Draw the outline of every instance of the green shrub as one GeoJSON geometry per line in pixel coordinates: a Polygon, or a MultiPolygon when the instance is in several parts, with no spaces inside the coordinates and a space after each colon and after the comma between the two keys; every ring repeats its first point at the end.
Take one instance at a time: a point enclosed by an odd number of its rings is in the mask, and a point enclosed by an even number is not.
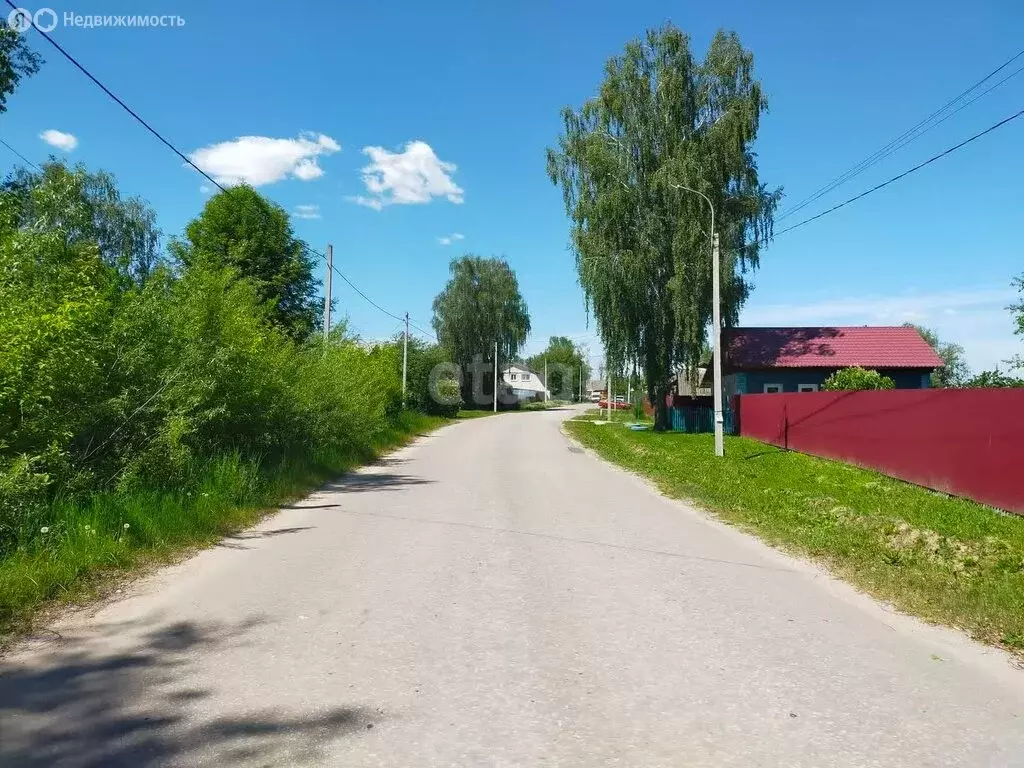
{"type": "Polygon", "coordinates": [[[874,370],[869,370],[859,367],[849,367],[837,371],[826,379],[822,386],[822,390],[829,391],[884,390],[893,390],[895,385],[893,379],[882,375],[874,370]]]}

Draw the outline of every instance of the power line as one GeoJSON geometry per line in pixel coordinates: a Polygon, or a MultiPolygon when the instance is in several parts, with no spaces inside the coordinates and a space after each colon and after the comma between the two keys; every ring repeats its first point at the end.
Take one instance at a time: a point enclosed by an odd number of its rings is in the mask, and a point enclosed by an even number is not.
{"type": "MultiPolygon", "coordinates": [[[[222,191],[226,191],[224,187],[179,150],[168,140],[100,81],[48,34],[39,28],[33,20],[33,27],[41,35],[69,61],[84,74],[108,96],[119,105],[160,141],[189,165],[222,191]]],[[[12,9],[17,10],[18,6],[11,0],[5,0],[12,9]]]]}
{"type": "Polygon", "coordinates": [[[1024,115],[1023,109],[974,135],[919,164],[887,180],[818,214],[803,220],[774,234],[775,237],[794,230],[831,213],[875,192],[901,179],[950,154],[1010,122],[1024,115]]]}
{"type": "Polygon", "coordinates": [[[41,168],[23,155],[3,139],[0,137],[0,143],[24,162],[39,171],[42,172],[41,168]]]}
{"type": "Polygon", "coordinates": [[[810,195],[778,217],[780,221],[790,216],[851,179],[923,135],[955,114],[989,93],[1023,71],[1024,67],[1015,71],[969,101],[962,104],[945,116],[933,123],[934,119],[965,98],[972,92],[1008,66],[1024,54],[1022,50],[912,127],[866,158],[810,195]]]}
{"type": "MultiPolygon", "coordinates": [[[[187,164],[222,191],[228,190],[196,164],[105,85],[48,34],[33,23],[33,27],[41,35],[69,61],[105,93],[161,142],[187,164]]],[[[404,323],[403,318],[388,311],[372,300],[338,269],[332,265],[332,270],[366,301],[381,312],[404,323]]],[[[315,254],[326,262],[326,255],[300,241],[303,247],[315,254]]],[[[30,162],[11,147],[4,142],[5,146],[24,160],[30,162]]],[[[19,8],[10,0],[5,1],[13,10],[19,8]]]]}
{"type": "Polygon", "coordinates": [[[437,342],[437,337],[432,333],[426,330],[415,324],[410,321],[410,326],[415,329],[429,338],[433,338],[437,342]]]}

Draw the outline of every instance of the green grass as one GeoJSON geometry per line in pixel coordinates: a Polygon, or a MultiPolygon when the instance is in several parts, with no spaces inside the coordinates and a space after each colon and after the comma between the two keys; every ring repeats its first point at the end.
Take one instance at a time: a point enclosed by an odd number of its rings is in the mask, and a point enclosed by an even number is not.
{"type": "MultiPolygon", "coordinates": [[[[645,415],[638,422],[631,407],[627,410],[613,408],[611,412],[611,417],[610,421],[617,423],[639,423],[653,425],[653,418],[645,415]]],[[[592,421],[607,421],[609,416],[607,408],[597,408],[596,405],[593,409],[589,409],[582,414],[577,418],[581,420],[592,421]]]]}
{"type": "Polygon", "coordinates": [[[901,610],[930,621],[964,629],[976,638],[1024,656],[1024,519],[842,463],[785,451],[748,439],[727,436],[725,459],[713,456],[713,436],[629,431],[617,425],[597,425],[576,419],[567,423],[568,432],[605,458],[652,480],[667,496],[692,499],[722,518],[778,547],[819,561],[840,577],[901,610]]]}
{"type": "Polygon", "coordinates": [[[446,419],[406,411],[368,450],[359,454],[325,454],[308,461],[288,461],[271,466],[241,460],[237,455],[223,456],[208,463],[191,493],[144,490],[95,494],[85,502],[56,501],[50,521],[31,542],[0,561],[0,648],[18,632],[27,629],[40,610],[92,598],[119,578],[150,565],[172,561],[184,553],[213,544],[225,536],[252,525],[283,503],[299,498],[328,480],[411,440],[416,435],[448,423],[446,419]]]}
{"type": "Polygon", "coordinates": [[[495,415],[498,413],[503,413],[503,410],[496,413],[490,409],[460,409],[456,416],[456,420],[465,420],[478,418],[495,415]]]}

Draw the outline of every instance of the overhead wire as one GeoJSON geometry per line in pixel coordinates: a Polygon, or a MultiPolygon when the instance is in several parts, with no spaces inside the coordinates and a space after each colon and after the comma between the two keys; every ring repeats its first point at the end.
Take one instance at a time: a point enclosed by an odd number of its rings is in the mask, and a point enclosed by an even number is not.
{"type": "Polygon", "coordinates": [[[780,222],[845,183],[947,120],[955,114],[1002,85],[1022,71],[1024,67],[1017,69],[992,86],[947,114],[938,120],[935,119],[964,99],[983,84],[1024,55],[1023,49],[1002,64],[887,144],[817,190],[778,217],[780,222]]]}
{"type": "Polygon", "coordinates": [[[24,162],[42,173],[42,169],[38,165],[27,158],[2,138],[0,138],[0,144],[2,144],[10,151],[24,162]]]}

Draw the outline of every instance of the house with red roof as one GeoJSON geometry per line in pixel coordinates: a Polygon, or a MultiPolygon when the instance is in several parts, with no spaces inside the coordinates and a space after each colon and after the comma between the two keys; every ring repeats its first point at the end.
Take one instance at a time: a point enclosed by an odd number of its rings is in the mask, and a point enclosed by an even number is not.
{"type": "Polygon", "coordinates": [[[943,365],[943,361],[914,327],[896,327],[862,326],[852,327],[826,326],[818,327],[731,328],[723,330],[723,383],[726,396],[738,394],[817,391],[828,377],[839,369],[855,366],[875,370],[893,380],[898,389],[916,389],[930,387],[931,372],[943,365]]]}

